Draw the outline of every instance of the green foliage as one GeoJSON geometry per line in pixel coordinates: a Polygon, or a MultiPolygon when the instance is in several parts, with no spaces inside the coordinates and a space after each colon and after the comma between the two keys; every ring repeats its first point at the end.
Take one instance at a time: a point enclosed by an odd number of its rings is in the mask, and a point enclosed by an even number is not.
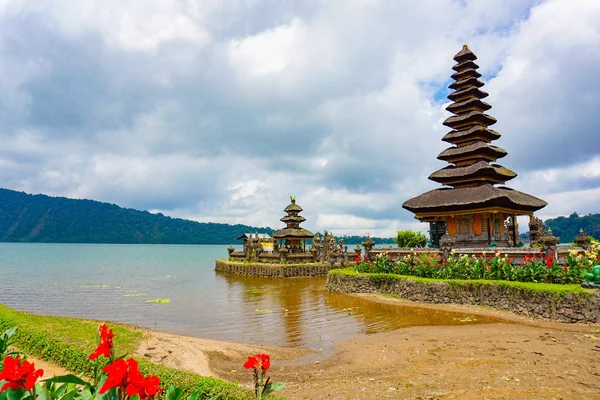
{"type": "Polygon", "coordinates": [[[551,229],[554,236],[560,237],[562,243],[568,243],[573,241],[579,234],[581,228],[586,234],[591,236],[600,241],[600,214],[591,214],[584,216],[580,216],[574,212],[570,216],[566,217],[563,216],[552,219],[548,219],[544,221],[544,224],[547,229],[551,229]]]}
{"type": "Polygon", "coordinates": [[[521,282],[516,282],[497,280],[489,280],[479,279],[475,280],[469,279],[442,279],[426,278],[404,275],[377,273],[367,273],[359,272],[353,267],[350,268],[329,270],[329,275],[345,275],[363,277],[367,277],[374,283],[385,283],[390,284],[392,280],[403,280],[407,279],[422,283],[430,283],[443,282],[451,284],[492,285],[502,286],[524,290],[532,292],[547,293],[552,293],[562,295],[569,293],[588,296],[591,290],[583,288],[578,284],[570,284],[564,285],[543,283],[521,282]]]}
{"type": "Polygon", "coordinates": [[[274,230],[270,228],[259,228],[242,225],[235,225],[211,223],[202,223],[181,219],[171,218],[162,214],[152,214],[148,212],[122,208],[116,205],[89,200],[78,200],[40,195],[33,195],[0,188],[0,241],[11,242],[83,243],[164,244],[228,244],[244,233],[253,232],[273,234],[274,230]]]}
{"type": "Polygon", "coordinates": [[[400,247],[406,247],[410,248],[419,247],[425,247],[427,239],[424,233],[408,230],[398,230],[397,235],[395,240],[396,244],[400,247]]]}
{"type": "Polygon", "coordinates": [[[392,260],[386,255],[381,255],[373,262],[356,259],[356,271],[370,273],[388,273],[400,275],[439,279],[457,279],[470,280],[474,279],[515,281],[524,282],[539,282],[559,284],[567,284],[580,283],[594,264],[595,255],[591,252],[584,257],[575,253],[569,254],[564,261],[564,264],[560,264],[551,257],[546,259],[542,254],[526,255],[522,264],[515,263],[505,255],[504,258],[496,251],[489,254],[483,253],[479,256],[457,255],[453,254],[444,260],[436,253],[419,253],[415,252],[398,260],[392,260]]]}
{"type": "MultiPolygon", "coordinates": [[[[50,361],[66,369],[92,377],[94,373],[93,363],[89,362],[88,356],[95,348],[97,344],[97,337],[98,321],[93,321],[62,317],[39,316],[16,311],[10,308],[0,304],[0,332],[14,326],[19,326],[13,337],[15,346],[25,353],[50,361]]],[[[186,395],[199,390],[201,394],[200,399],[208,398],[242,400],[254,398],[251,392],[238,386],[210,377],[204,377],[194,373],[170,368],[160,364],[156,364],[144,359],[138,359],[140,371],[144,374],[158,375],[164,388],[174,384],[182,389],[186,395]]],[[[116,354],[132,354],[139,346],[144,337],[142,331],[128,326],[111,323],[111,327],[118,339],[116,343],[116,354]]]]}

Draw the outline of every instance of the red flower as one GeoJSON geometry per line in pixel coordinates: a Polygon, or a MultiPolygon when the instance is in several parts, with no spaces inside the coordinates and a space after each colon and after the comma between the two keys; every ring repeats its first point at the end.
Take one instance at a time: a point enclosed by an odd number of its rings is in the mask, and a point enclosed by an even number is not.
{"type": "Polygon", "coordinates": [[[581,264],[579,262],[577,265],[578,268],[581,268],[581,264]]]}
{"type": "Polygon", "coordinates": [[[118,387],[124,387],[126,382],[127,375],[128,369],[128,363],[121,358],[111,364],[107,365],[102,370],[108,374],[106,381],[98,393],[103,395],[107,390],[118,387]]]}
{"type": "Polygon", "coordinates": [[[567,272],[568,271],[568,267],[567,266],[563,266],[564,272],[567,272]]]}
{"type": "Polygon", "coordinates": [[[0,389],[0,392],[10,389],[16,390],[22,388],[28,391],[33,388],[38,378],[43,375],[43,369],[35,370],[34,364],[22,359],[21,361],[20,356],[14,358],[10,356],[6,356],[4,360],[4,365],[2,371],[0,374],[0,381],[7,381],[0,389]]]}
{"type": "Polygon", "coordinates": [[[532,259],[528,256],[525,256],[523,262],[526,263],[530,262],[531,260],[532,259]]]}
{"type": "Polygon", "coordinates": [[[260,368],[264,374],[270,367],[270,356],[266,354],[256,354],[250,358],[249,356],[247,362],[243,366],[247,369],[256,369],[260,368]]]}
{"type": "Polygon", "coordinates": [[[546,262],[547,267],[552,267],[554,265],[554,261],[550,260],[552,259],[547,259],[546,262]]]}
{"type": "Polygon", "coordinates": [[[511,259],[509,258],[507,258],[507,263],[510,264],[511,263],[511,259]]]}
{"type": "Polygon", "coordinates": [[[119,359],[102,369],[108,373],[107,380],[98,393],[103,394],[110,389],[119,387],[125,389],[127,396],[139,395],[140,399],[143,400],[150,398],[163,391],[159,386],[160,382],[159,378],[155,376],[144,377],[138,369],[138,362],[134,359],[130,357],[127,361],[119,359]]]}
{"type": "Polygon", "coordinates": [[[93,353],[88,356],[89,360],[93,360],[97,358],[101,355],[107,358],[110,358],[113,346],[113,341],[114,335],[112,329],[108,329],[105,323],[102,323],[99,327],[100,338],[100,342],[96,349],[93,353]]]}

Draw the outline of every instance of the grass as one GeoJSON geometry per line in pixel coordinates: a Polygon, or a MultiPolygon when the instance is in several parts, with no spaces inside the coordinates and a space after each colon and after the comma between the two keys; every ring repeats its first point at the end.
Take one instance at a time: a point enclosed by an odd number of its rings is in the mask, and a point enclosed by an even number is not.
{"type": "Polygon", "coordinates": [[[588,295],[593,291],[584,288],[577,284],[570,284],[566,285],[542,283],[523,282],[494,280],[473,280],[451,279],[436,279],[402,275],[379,273],[357,273],[352,266],[351,268],[333,270],[329,271],[329,275],[341,275],[369,277],[375,281],[384,282],[391,282],[395,280],[411,280],[422,283],[429,283],[444,282],[453,285],[460,284],[483,285],[495,285],[509,287],[534,292],[557,294],[563,295],[568,293],[588,295]]]}
{"type": "MultiPolygon", "coordinates": [[[[95,349],[97,342],[96,333],[100,322],[96,321],[72,318],[35,315],[17,311],[0,304],[0,333],[13,326],[19,327],[14,337],[16,346],[25,353],[51,362],[68,370],[90,376],[93,372],[93,363],[88,360],[88,355],[95,349]]],[[[201,376],[197,374],[172,368],[143,359],[138,359],[141,373],[156,375],[161,379],[162,387],[167,388],[173,384],[188,394],[200,388],[200,398],[208,398],[240,400],[253,399],[253,393],[237,385],[214,378],[201,376]]],[[[119,356],[125,354],[132,354],[147,336],[142,329],[115,323],[109,323],[115,334],[115,354],[119,356]]]]}

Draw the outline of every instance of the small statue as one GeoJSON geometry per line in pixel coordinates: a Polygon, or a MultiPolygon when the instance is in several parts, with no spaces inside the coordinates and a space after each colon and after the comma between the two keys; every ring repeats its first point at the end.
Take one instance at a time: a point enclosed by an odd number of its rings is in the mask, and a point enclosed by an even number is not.
{"type": "Polygon", "coordinates": [[[600,265],[595,265],[597,266],[592,267],[591,271],[585,275],[585,281],[590,285],[600,288],[600,265]]]}

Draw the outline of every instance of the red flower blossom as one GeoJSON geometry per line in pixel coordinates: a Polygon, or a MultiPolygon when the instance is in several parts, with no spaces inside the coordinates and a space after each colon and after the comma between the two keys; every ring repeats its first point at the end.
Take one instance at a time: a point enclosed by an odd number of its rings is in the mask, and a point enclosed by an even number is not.
{"type": "Polygon", "coordinates": [[[530,262],[531,260],[532,259],[528,256],[525,256],[523,262],[526,263],[530,262]]]}
{"type": "Polygon", "coordinates": [[[88,356],[89,360],[93,360],[97,358],[101,355],[107,358],[110,358],[113,347],[113,341],[114,335],[112,329],[108,329],[105,323],[102,323],[99,327],[100,338],[100,342],[96,349],[93,353],[88,356]]]}
{"type": "Polygon", "coordinates": [[[6,356],[4,360],[4,365],[2,371],[0,374],[0,381],[5,381],[6,383],[0,388],[0,392],[10,389],[16,390],[22,388],[28,391],[33,388],[38,378],[43,375],[43,369],[35,370],[34,364],[22,359],[21,361],[20,356],[14,358],[10,356],[6,356]]]}
{"type": "Polygon", "coordinates": [[[568,271],[568,267],[567,266],[563,266],[564,272],[567,272],[568,271]]]}
{"type": "Polygon", "coordinates": [[[98,393],[103,394],[110,389],[115,388],[124,388],[127,396],[139,395],[141,400],[145,400],[151,398],[162,391],[159,378],[155,376],[144,377],[138,368],[138,364],[135,359],[131,358],[126,361],[122,359],[117,360],[111,364],[106,366],[103,370],[108,373],[107,380],[98,393]]]}
{"type": "Polygon", "coordinates": [[[490,264],[486,264],[486,267],[488,270],[491,269],[491,265],[490,264]]]}
{"type": "Polygon", "coordinates": [[[98,393],[103,394],[110,389],[120,387],[125,387],[126,380],[128,371],[128,363],[121,358],[111,364],[107,365],[102,370],[108,374],[106,381],[98,393]]]}
{"type": "Polygon", "coordinates": [[[511,259],[509,258],[507,258],[507,264],[510,264],[511,263],[511,259]]]}
{"type": "Polygon", "coordinates": [[[243,366],[247,369],[254,369],[256,370],[260,368],[264,374],[270,367],[270,356],[266,354],[256,354],[250,358],[249,356],[247,362],[243,366]]]}
{"type": "Polygon", "coordinates": [[[580,263],[578,263],[577,266],[579,268],[581,268],[582,267],[580,263]]]}
{"type": "Polygon", "coordinates": [[[554,260],[553,262],[550,258],[546,260],[546,266],[548,267],[552,267],[554,264],[554,260]]]}

